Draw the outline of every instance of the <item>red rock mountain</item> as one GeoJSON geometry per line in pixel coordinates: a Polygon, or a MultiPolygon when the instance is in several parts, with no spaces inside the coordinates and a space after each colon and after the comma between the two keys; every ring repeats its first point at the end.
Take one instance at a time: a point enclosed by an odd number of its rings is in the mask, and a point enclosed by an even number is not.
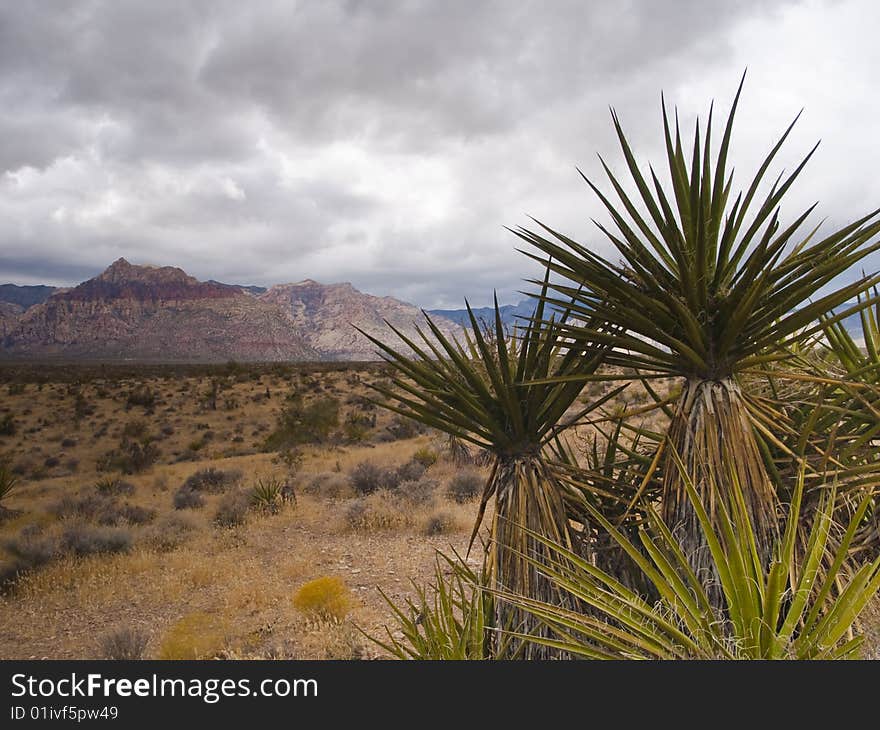
{"type": "Polygon", "coordinates": [[[28,309],[4,337],[4,351],[11,356],[186,361],[283,361],[320,359],[320,355],[303,341],[288,319],[273,305],[258,301],[235,287],[200,282],[178,268],[135,266],[120,258],[98,276],[73,288],[56,292],[44,302],[28,309]]]}
{"type": "MultiPolygon", "coordinates": [[[[403,345],[388,328],[386,321],[405,334],[418,340],[416,324],[420,322],[425,330],[423,315],[417,307],[390,297],[380,297],[360,292],[349,283],[341,283],[326,285],[308,279],[301,282],[273,286],[258,297],[260,301],[272,303],[286,310],[307,343],[328,359],[357,360],[377,359],[375,345],[357,331],[356,327],[397,347],[403,345]]],[[[431,318],[446,335],[459,335],[462,331],[460,326],[442,317],[431,318]]]]}
{"type": "MultiPolygon", "coordinates": [[[[376,348],[351,325],[392,342],[395,338],[383,320],[388,321],[409,336],[415,336],[415,322],[424,321],[418,308],[389,297],[379,297],[361,293],[349,284],[322,285],[312,280],[275,286],[261,294],[253,287],[232,286],[212,281],[202,283],[178,268],[139,266],[120,258],[101,274],[73,288],[55,291],[48,299],[25,310],[15,304],[0,303],[0,356],[22,358],[220,362],[230,361],[376,360],[376,348]]],[[[460,326],[439,316],[434,320],[447,334],[460,334],[460,326]]]]}

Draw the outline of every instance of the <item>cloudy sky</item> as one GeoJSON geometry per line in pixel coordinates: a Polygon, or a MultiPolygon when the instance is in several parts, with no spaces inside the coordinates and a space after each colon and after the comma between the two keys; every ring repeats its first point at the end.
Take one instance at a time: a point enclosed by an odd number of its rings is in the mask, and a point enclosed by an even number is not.
{"type": "Polygon", "coordinates": [[[603,213],[574,168],[598,178],[597,151],[622,170],[608,111],[613,105],[642,160],[662,163],[661,90],[688,128],[714,97],[717,111],[726,113],[743,70],[749,67],[732,152],[740,186],[797,111],[806,109],[777,166],[790,168],[821,137],[822,143],[782,212],[790,217],[817,200],[829,231],[880,204],[880,145],[877,134],[880,7],[870,0],[783,2],[737,0],[491,1],[279,1],[45,0],[2,3],[0,20],[0,282],[72,284],[94,275],[122,255],[134,263],[176,264],[199,278],[265,285],[311,278],[324,282],[350,281],[362,290],[399,297],[428,307],[459,306],[464,296],[485,305],[496,287],[503,301],[516,301],[522,278],[535,272],[504,227],[528,224],[530,214],[606,252],[609,248],[589,219],[603,213]]]}

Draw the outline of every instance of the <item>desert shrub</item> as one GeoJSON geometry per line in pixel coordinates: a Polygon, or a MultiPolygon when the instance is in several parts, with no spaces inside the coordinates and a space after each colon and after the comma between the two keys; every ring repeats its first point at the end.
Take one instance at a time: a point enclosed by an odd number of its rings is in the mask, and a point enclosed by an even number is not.
{"type": "Polygon", "coordinates": [[[401,482],[395,493],[403,499],[413,504],[426,504],[431,502],[435,497],[439,484],[436,480],[423,477],[417,480],[401,482]]]}
{"type": "Polygon", "coordinates": [[[105,477],[97,481],[95,485],[95,489],[99,494],[111,496],[129,496],[133,494],[135,490],[135,486],[129,482],[122,480],[120,477],[113,476],[109,477],[105,477]]]}
{"type": "Polygon", "coordinates": [[[343,425],[343,436],[346,442],[351,443],[357,443],[365,440],[369,433],[375,425],[375,415],[370,415],[362,413],[350,412],[347,417],[343,425]]]}
{"type": "Polygon", "coordinates": [[[214,494],[223,493],[241,480],[242,472],[238,470],[222,470],[211,467],[197,471],[186,479],[183,486],[193,491],[214,494]]]}
{"type": "Polygon", "coordinates": [[[88,492],[79,496],[70,495],[66,494],[48,507],[48,511],[61,519],[76,518],[86,521],[98,521],[108,525],[117,521],[118,504],[114,497],[96,492],[88,492]]]}
{"type": "Polygon", "coordinates": [[[429,536],[433,536],[448,533],[455,530],[455,518],[448,512],[441,511],[431,514],[427,520],[424,529],[424,533],[429,536]]]}
{"type": "Polygon", "coordinates": [[[383,469],[370,462],[362,462],[355,466],[349,476],[350,483],[356,494],[363,495],[372,493],[378,490],[382,485],[383,469]]]}
{"type": "Polygon", "coordinates": [[[275,431],[265,441],[266,450],[281,450],[298,444],[311,443],[321,443],[327,441],[331,433],[339,424],[339,400],[332,397],[317,398],[306,405],[298,395],[294,395],[282,409],[275,431]]]}
{"type": "Polygon", "coordinates": [[[133,474],[141,472],[153,465],[160,455],[159,449],[152,442],[141,442],[123,438],[118,448],[107,453],[99,459],[97,465],[98,471],[117,471],[127,474],[133,474]]]}
{"type": "Polygon", "coordinates": [[[461,471],[451,478],[447,486],[447,495],[458,503],[464,503],[473,499],[482,493],[484,485],[484,481],[478,472],[472,471],[461,471]]]}
{"type": "Polygon", "coordinates": [[[340,474],[332,472],[324,472],[315,475],[311,480],[306,483],[303,490],[307,493],[327,498],[337,498],[349,496],[352,492],[352,488],[350,480],[340,474]]]}
{"type": "Polygon", "coordinates": [[[99,527],[83,524],[77,524],[66,529],[61,535],[61,546],[65,550],[81,556],[99,553],[109,553],[126,552],[130,549],[132,542],[131,533],[126,529],[107,527],[99,527]]]}
{"type": "Polygon", "coordinates": [[[184,543],[195,529],[193,522],[179,515],[172,514],[164,517],[153,524],[144,535],[146,542],[157,550],[165,552],[175,549],[184,543]]]}
{"type": "Polygon", "coordinates": [[[341,578],[333,576],[324,576],[308,582],[299,588],[295,594],[293,600],[294,607],[309,616],[336,623],[342,622],[353,606],[353,601],[349,590],[341,578]]]}
{"type": "Polygon", "coordinates": [[[421,447],[412,455],[412,460],[423,465],[427,469],[434,465],[437,461],[438,457],[437,452],[427,447],[421,447]]]}
{"type": "Polygon", "coordinates": [[[160,432],[162,435],[167,437],[172,435],[176,432],[173,426],[169,424],[165,424],[160,427],[160,432]]]}
{"type": "Polygon", "coordinates": [[[226,631],[224,623],[219,617],[202,612],[196,612],[184,616],[174,623],[165,635],[161,643],[158,658],[164,660],[194,660],[215,658],[222,650],[226,642],[226,631]]]}
{"type": "Polygon", "coordinates": [[[156,403],[156,395],[150,387],[142,384],[132,389],[128,394],[126,404],[127,408],[138,406],[148,409],[152,409],[156,403]]]}
{"type": "Polygon", "coordinates": [[[8,386],[8,394],[11,396],[22,395],[25,391],[26,387],[24,383],[10,383],[8,386]]]}
{"type": "Polygon", "coordinates": [[[205,503],[203,496],[197,491],[183,484],[173,495],[173,505],[176,510],[187,509],[197,509],[203,507],[205,503]]]}
{"type": "Polygon", "coordinates": [[[148,642],[148,635],[141,630],[129,627],[115,630],[103,636],[100,641],[101,658],[107,660],[116,660],[129,661],[142,659],[148,642]]]}
{"type": "Polygon", "coordinates": [[[152,522],[156,516],[156,511],[152,509],[143,507],[138,505],[124,504],[119,509],[117,514],[121,520],[131,525],[143,525],[152,522]]]}
{"type": "Polygon", "coordinates": [[[61,442],[62,448],[71,448],[77,446],[77,440],[72,438],[64,438],[61,442]]]}
{"type": "Polygon", "coordinates": [[[145,420],[135,419],[125,424],[122,431],[122,436],[129,439],[144,440],[148,435],[149,427],[145,420]]]}
{"type": "Polygon", "coordinates": [[[44,466],[51,469],[60,466],[60,458],[53,456],[49,456],[44,461],[44,466]]]}
{"type": "Polygon", "coordinates": [[[345,524],[349,530],[360,532],[372,532],[391,531],[407,527],[410,523],[410,513],[389,492],[383,491],[353,500],[347,507],[344,513],[345,524]]]}
{"type": "Polygon", "coordinates": [[[400,440],[412,438],[424,432],[425,428],[420,424],[408,418],[395,417],[392,421],[386,428],[387,437],[385,437],[381,440],[400,440]]]}
{"type": "Polygon", "coordinates": [[[356,465],[349,475],[349,481],[356,494],[361,495],[370,494],[380,489],[395,489],[401,482],[396,470],[379,467],[371,462],[365,461],[356,465]]]}
{"type": "Polygon", "coordinates": [[[427,470],[427,467],[421,462],[413,459],[400,465],[397,470],[397,476],[400,482],[412,482],[417,481],[422,478],[427,470]]]}
{"type": "Polygon", "coordinates": [[[237,490],[225,494],[218,503],[213,520],[214,524],[220,527],[234,527],[242,525],[246,522],[248,512],[251,502],[249,495],[243,491],[237,490]]]}
{"type": "Polygon", "coordinates": [[[17,428],[15,421],[11,413],[8,413],[1,417],[0,418],[0,436],[11,436],[15,435],[17,428]]]}
{"type": "Polygon", "coordinates": [[[40,527],[33,525],[22,529],[17,537],[11,538],[4,541],[3,546],[9,555],[13,558],[16,572],[33,569],[46,564],[59,555],[61,551],[57,539],[50,535],[46,535],[40,527]]]}
{"type": "Polygon", "coordinates": [[[96,410],[95,406],[87,401],[85,397],[81,392],[77,392],[74,401],[74,416],[77,421],[94,414],[96,410]]]}

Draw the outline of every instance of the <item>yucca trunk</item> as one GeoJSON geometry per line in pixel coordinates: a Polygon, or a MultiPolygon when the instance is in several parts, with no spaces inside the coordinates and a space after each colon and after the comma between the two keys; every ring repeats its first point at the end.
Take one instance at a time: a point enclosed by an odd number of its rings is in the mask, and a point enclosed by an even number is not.
{"type": "MultiPolygon", "coordinates": [[[[490,580],[493,589],[551,603],[555,605],[573,607],[571,596],[556,586],[529,561],[526,556],[540,562],[551,555],[549,548],[526,532],[523,528],[571,549],[575,540],[567,516],[560,485],[539,455],[499,457],[493,470],[496,490],[495,513],[492,525],[492,540],[488,559],[490,580]]],[[[506,638],[507,631],[534,636],[547,636],[547,627],[532,615],[502,600],[496,600],[493,626],[504,633],[493,637],[493,655],[498,659],[511,658],[536,659],[561,658],[560,653],[548,647],[506,638]]]]}
{"type": "Polygon", "coordinates": [[[728,504],[731,495],[741,492],[746,512],[754,531],[759,558],[768,565],[778,530],[776,494],[766,470],[755,436],[744,398],[736,381],[731,377],[718,380],[689,379],[683,390],[670,426],[665,460],[662,514],[664,521],[674,529],[698,578],[706,584],[711,596],[720,597],[718,579],[705,538],[685,485],[685,479],[691,480],[713,523],[717,524],[720,503],[728,504]],[[675,459],[676,453],[684,467],[685,475],[675,459]],[[732,488],[734,479],[739,489],[732,488]]]}

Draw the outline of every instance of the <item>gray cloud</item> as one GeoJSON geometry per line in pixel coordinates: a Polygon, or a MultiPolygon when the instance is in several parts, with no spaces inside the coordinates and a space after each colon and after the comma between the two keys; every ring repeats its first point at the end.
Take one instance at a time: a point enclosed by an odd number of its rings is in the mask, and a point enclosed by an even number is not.
{"type": "Polygon", "coordinates": [[[394,295],[427,306],[458,305],[466,294],[477,306],[488,302],[492,287],[510,301],[534,270],[503,226],[527,223],[530,213],[607,251],[589,219],[602,213],[573,168],[598,176],[597,150],[621,168],[606,107],[615,105],[640,155],[661,163],[659,93],[679,104],[686,125],[715,97],[724,112],[744,66],[750,67],[735,143],[738,170],[751,171],[790,117],[803,105],[808,110],[782,163],[789,165],[821,135],[826,141],[795,194],[792,209],[821,198],[823,214],[840,223],[876,204],[880,190],[871,173],[878,161],[872,146],[872,82],[880,51],[858,39],[879,13],[869,2],[749,2],[508,2],[208,2],[85,1],[8,4],[0,12],[0,280],[70,284],[92,275],[122,254],[134,261],[179,265],[198,277],[264,284],[301,279],[346,280],[369,292],[394,295]]]}

